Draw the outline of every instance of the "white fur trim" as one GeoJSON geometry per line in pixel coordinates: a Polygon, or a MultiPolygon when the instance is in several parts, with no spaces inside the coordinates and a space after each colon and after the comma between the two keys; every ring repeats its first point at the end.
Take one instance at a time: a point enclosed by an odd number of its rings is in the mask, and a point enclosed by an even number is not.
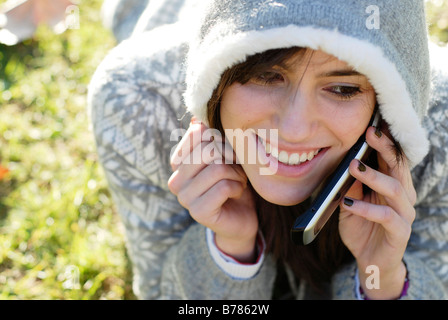
{"type": "Polygon", "coordinates": [[[349,64],[359,72],[365,74],[375,89],[382,116],[390,124],[392,134],[400,143],[413,166],[422,160],[429,150],[429,144],[425,132],[420,123],[419,118],[412,105],[412,101],[404,81],[393,63],[386,58],[380,48],[366,41],[344,35],[335,30],[319,29],[311,27],[301,27],[290,25],[285,27],[259,31],[225,35],[223,29],[216,31],[221,35],[208,37],[198,49],[191,48],[191,56],[195,59],[187,61],[188,66],[187,83],[194,85],[187,88],[185,95],[186,104],[190,112],[206,123],[206,105],[224,70],[244,60],[250,55],[272,49],[296,46],[305,47],[326,52],[349,64]],[[220,39],[217,41],[207,41],[207,39],[220,39]]]}

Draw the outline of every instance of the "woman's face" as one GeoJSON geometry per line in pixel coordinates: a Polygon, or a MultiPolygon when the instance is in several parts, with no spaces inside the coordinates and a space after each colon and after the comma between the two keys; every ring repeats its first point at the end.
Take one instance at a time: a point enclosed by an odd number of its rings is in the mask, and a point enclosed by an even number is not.
{"type": "Polygon", "coordinates": [[[305,53],[298,53],[281,66],[275,66],[258,74],[244,84],[235,82],[224,91],[221,103],[220,113],[222,125],[238,159],[254,189],[266,200],[279,205],[293,205],[304,201],[336,167],[346,153],[363,133],[367,127],[375,106],[375,92],[366,77],[356,72],[345,63],[321,51],[306,50],[305,53]]]}

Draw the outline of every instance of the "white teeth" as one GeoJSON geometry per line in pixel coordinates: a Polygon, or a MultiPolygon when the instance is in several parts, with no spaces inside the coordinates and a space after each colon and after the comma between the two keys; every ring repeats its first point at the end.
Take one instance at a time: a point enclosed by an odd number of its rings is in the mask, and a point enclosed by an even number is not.
{"type": "Polygon", "coordinates": [[[307,159],[308,161],[313,159],[314,157],[314,153],[315,152],[311,151],[308,153],[307,159]]]}
{"type": "Polygon", "coordinates": [[[320,149],[306,153],[299,154],[297,153],[288,154],[286,151],[281,151],[279,154],[279,150],[260,138],[259,137],[259,141],[261,141],[265,148],[267,154],[269,154],[276,158],[279,162],[286,163],[284,164],[294,165],[308,161],[312,160],[318,153],[320,149]]]}
{"type": "Polygon", "coordinates": [[[288,164],[291,165],[295,165],[299,163],[300,161],[300,157],[298,153],[294,153],[290,155],[289,158],[288,164]]]}
{"type": "Polygon", "coordinates": [[[281,151],[278,158],[279,161],[284,163],[288,163],[288,161],[289,157],[287,152],[285,151],[281,151]]]}

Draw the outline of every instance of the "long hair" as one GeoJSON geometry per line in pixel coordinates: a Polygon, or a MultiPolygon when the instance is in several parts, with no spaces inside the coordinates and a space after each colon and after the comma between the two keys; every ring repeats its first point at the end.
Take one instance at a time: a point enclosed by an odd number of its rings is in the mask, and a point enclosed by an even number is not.
{"type": "MultiPolygon", "coordinates": [[[[259,228],[264,235],[268,252],[272,254],[277,261],[279,266],[288,266],[301,281],[306,281],[318,293],[322,293],[330,282],[333,275],[341,265],[354,258],[341,240],[338,228],[339,216],[339,207],[317,237],[311,244],[304,246],[295,245],[290,238],[290,230],[296,218],[303,213],[310,203],[309,199],[293,206],[283,206],[270,203],[254,192],[256,207],[259,223],[259,228]]],[[[222,74],[220,83],[215,89],[207,106],[207,115],[210,126],[223,132],[220,116],[220,102],[225,89],[235,82],[246,84],[251,78],[276,65],[282,66],[292,57],[297,54],[302,56],[306,49],[298,47],[270,50],[250,56],[243,62],[228,69],[222,74]]]]}

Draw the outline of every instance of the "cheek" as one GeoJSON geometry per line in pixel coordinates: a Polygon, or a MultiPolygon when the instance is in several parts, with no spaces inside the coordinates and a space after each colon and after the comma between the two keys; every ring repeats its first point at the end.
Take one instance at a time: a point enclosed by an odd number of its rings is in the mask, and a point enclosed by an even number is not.
{"type": "Polygon", "coordinates": [[[271,99],[268,93],[259,90],[255,90],[240,84],[234,84],[226,89],[222,97],[220,110],[221,122],[224,129],[229,128],[243,128],[250,127],[251,124],[269,117],[272,111],[271,99]]]}
{"type": "Polygon", "coordinates": [[[374,106],[374,102],[372,103],[364,99],[347,102],[335,103],[331,106],[327,106],[326,109],[324,104],[320,105],[325,107],[325,112],[323,109],[321,114],[325,114],[325,119],[327,126],[333,135],[339,142],[344,151],[348,150],[366,130],[372,115],[374,106]]]}
{"type": "Polygon", "coordinates": [[[367,126],[362,125],[364,124],[364,118],[361,122],[359,117],[353,116],[355,117],[347,117],[342,120],[338,121],[334,121],[332,124],[332,130],[335,136],[340,140],[341,144],[347,148],[354,144],[362,134],[367,126]]]}

